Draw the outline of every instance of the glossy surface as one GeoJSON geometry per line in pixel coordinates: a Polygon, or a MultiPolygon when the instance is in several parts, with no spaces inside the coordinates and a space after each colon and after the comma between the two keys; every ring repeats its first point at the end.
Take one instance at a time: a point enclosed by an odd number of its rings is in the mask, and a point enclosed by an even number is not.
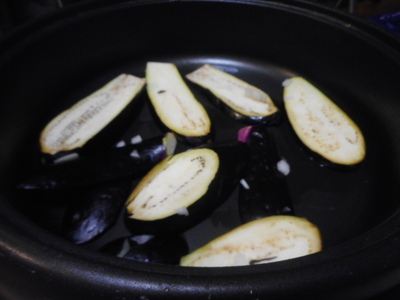
{"type": "Polygon", "coordinates": [[[294,215],[293,203],[288,188],[285,177],[290,175],[290,166],[286,160],[280,156],[276,148],[275,142],[267,126],[255,126],[253,127],[247,127],[240,130],[247,132],[247,137],[243,137],[243,142],[249,145],[251,151],[250,157],[242,178],[240,182],[238,200],[238,209],[242,222],[248,222],[260,218],[277,215],[294,215]]]}
{"type": "Polygon", "coordinates": [[[98,237],[115,224],[125,201],[130,191],[132,180],[125,180],[121,182],[109,182],[102,185],[74,191],[75,199],[71,199],[67,206],[63,222],[63,236],[69,240],[77,244],[81,244],[86,243],[98,237]]]}
{"type": "Polygon", "coordinates": [[[61,188],[82,187],[118,179],[124,179],[130,176],[138,178],[142,176],[155,165],[166,157],[174,152],[176,143],[176,139],[172,133],[159,136],[139,142],[141,143],[127,145],[123,141],[124,147],[119,147],[103,148],[89,155],[72,159],[72,160],[45,166],[40,166],[28,171],[30,173],[18,183],[18,188],[29,190],[45,190],[61,188]]]}

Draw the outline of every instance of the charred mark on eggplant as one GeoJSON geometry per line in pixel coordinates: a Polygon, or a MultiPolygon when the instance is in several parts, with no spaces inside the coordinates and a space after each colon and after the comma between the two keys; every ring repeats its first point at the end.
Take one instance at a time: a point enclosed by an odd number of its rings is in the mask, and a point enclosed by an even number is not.
{"type": "Polygon", "coordinates": [[[271,256],[273,257],[269,257],[258,259],[250,260],[249,263],[250,265],[254,265],[267,262],[273,260],[277,258],[277,256],[271,256]]]}

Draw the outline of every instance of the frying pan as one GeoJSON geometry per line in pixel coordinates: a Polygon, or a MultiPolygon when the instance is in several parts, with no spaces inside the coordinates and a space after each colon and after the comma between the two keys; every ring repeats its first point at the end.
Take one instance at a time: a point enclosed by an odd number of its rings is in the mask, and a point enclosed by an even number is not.
{"type": "MultiPolygon", "coordinates": [[[[1,94],[0,109],[0,186],[0,298],[5,299],[233,299],[290,299],[298,297],[312,299],[364,299],[390,291],[400,284],[400,216],[399,212],[400,148],[400,83],[400,42],[395,36],[367,22],[331,9],[299,1],[96,1],[74,6],[25,26],[2,42],[0,61],[1,94]],[[144,77],[146,61],[161,61],[175,63],[183,75],[206,63],[210,63],[267,91],[282,110],[282,81],[292,76],[303,76],[323,91],[351,116],[364,133],[367,145],[367,159],[358,167],[351,170],[337,170],[319,166],[297,140],[287,122],[272,129],[280,149],[292,168],[287,180],[297,215],[308,218],[320,228],[325,249],[318,253],[286,261],[246,267],[212,268],[188,268],[128,261],[98,253],[96,247],[119,234],[118,228],[90,246],[77,246],[67,241],[57,233],[58,222],[63,210],[63,204],[55,198],[45,201],[42,193],[19,193],[12,187],[36,164],[38,135],[43,126],[56,114],[122,72],[144,77]]],[[[194,248],[237,225],[234,194],[210,218],[185,234],[190,247],[194,248]]],[[[242,126],[215,110],[199,90],[191,86],[214,120],[217,139],[235,138],[236,130],[242,126]]],[[[145,105],[138,119],[132,121],[131,130],[150,136],[158,133],[159,129],[151,125],[151,117],[145,105]]]]}

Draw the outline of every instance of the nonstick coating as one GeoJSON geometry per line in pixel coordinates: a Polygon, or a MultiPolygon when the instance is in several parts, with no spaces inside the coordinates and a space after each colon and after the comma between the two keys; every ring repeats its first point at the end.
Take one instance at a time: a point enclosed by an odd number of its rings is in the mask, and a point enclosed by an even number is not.
{"type": "MultiPolygon", "coordinates": [[[[97,1],[74,7],[23,28],[1,44],[0,68],[1,88],[0,115],[0,182],[1,186],[0,219],[0,297],[7,299],[155,299],[163,298],[196,299],[289,299],[301,296],[311,299],[359,299],[378,294],[400,284],[400,257],[398,253],[400,237],[400,217],[398,213],[400,168],[400,87],[398,77],[400,71],[399,40],[368,23],[332,10],[298,1],[146,1],[97,1]],[[291,171],[287,179],[296,214],[318,225],[322,234],[324,248],[322,252],[293,260],[250,267],[220,268],[184,268],[126,261],[101,254],[94,250],[110,240],[125,233],[121,224],[97,241],[85,247],[72,245],[57,234],[64,203],[41,193],[17,193],[12,188],[35,163],[37,156],[37,138],[44,125],[54,116],[122,72],[144,77],[146,61],[174,62],[183,76],[207,62],[266,90],[282,111],[282,81],[292,76],[303,76],[316,85],[350,115],[364,133],[367,145],[367,157],[360,166],[349,170],[327,168],[319,165],[296,138],[287,120],[272,129],[282,156],[290,163],[291,171]]],[[[240,223],[235,209],[236,192],[208,219],[185,234],[192,250],[240,223]]],[[[189,83],[190,87],[209,112],[214,124],[217,140],[236,138],[236,131],[243,126],[213,107],[201,89],[189,83]]],[[[138,119],[133,121],[125,136],[139,133],[145,138],[162,133],[154,124],[147,102],[138,119]]]]}

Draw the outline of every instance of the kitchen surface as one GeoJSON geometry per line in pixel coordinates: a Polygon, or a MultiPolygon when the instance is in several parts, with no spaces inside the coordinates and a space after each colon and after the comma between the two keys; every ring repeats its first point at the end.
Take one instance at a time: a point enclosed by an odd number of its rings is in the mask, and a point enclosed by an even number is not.
{"type": "MultiPolygon", "coordinates": [[[[0,34],[5,34],[25,23],[34,19],[78,3],[90,2],[94,2],[97,0],[5,0],[0,2],[0,34]]],[[[309,1],[348,13],[353,14],[366,19],[373,17],[400,12],[400,0],[309,0],[309,1]]],[[[390,21],[385,22],[395,22],[396,26],[400,26],[400,17],[390,15],[390,21]]]]}

